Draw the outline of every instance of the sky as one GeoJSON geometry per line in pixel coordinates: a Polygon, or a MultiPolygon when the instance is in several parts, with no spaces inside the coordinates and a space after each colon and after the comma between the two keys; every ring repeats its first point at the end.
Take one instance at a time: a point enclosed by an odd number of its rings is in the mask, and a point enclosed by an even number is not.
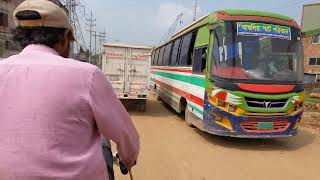
{"type": "MultiPolygon", "coordinates": [[[[183,12],[183,16],[176,30],[181,29],[192,22],[194,0],[117,0],[81,0],[82,4],[86,6],[86,15],[80,15],[80,20],[83,25],[85,24],[84,20],[92,10],[95,21],[97,32],[106,30],[107,36],[107,42],[119,42],[138,45],[148,45],[150,46],[157,45],[162,38],[169,29],[179,14],[183,12]]],[[[237,0],[198,0],[197,15],[198,18],[206,15],[211,12],[221,9],[246,9],[270,11],[283,14],[295,18],[300,25],[302,10],[302,5],[310,3],[320,3],[320,0],[237,0]]],[[[82,27],[86,43],[88,47],[89,34],[85,31],[88,27],[82,27]]]]}

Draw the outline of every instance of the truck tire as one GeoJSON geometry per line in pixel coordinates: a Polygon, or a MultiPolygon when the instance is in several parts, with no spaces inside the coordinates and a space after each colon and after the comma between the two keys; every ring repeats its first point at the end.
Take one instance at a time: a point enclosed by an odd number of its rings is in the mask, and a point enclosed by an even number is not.
{"type": "Polygon", "coordinates": [[[145,112],[146,110],[146,100],[144,100],[140,102],[139,105],[139,111],[141,112],[145,112]]]}

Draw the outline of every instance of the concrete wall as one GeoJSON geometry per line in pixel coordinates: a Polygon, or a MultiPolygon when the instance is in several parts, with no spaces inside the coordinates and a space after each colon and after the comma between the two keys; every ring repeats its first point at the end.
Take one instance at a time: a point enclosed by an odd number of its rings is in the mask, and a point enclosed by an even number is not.
{"type": "Polygon", "coordinates": [[[320,83],[306,83],[304,86],[305,90],[308,91],[312,91],[312,90],[320,88],[320,83]]]}
{"type": "Polygon", "coordinates": [[[306,37],[304,38],[303,39],[304,50],[304,54],[305,72],[308,73],[319,73],[320,75],[320,65],[309,65],[309,58],[320,58],[320,44],[312,44],[312,37],[306,37]]]}
{"type": "Polygon", "coordinates": [[[315,3],[317,4],[307,4],[303,6],[302,21],[302,25],[301,23],[302,29],[302,30],[304,33],[307,32],[311,32],[316,30],[319,29],[320,25],[319,17],[320,15],[320,3],[315,3]]]}
{"type": "Polygon", "coordinates": [[[11,55],[17,53],[9,48],[8,50],[6,44],[10,43],[9,47],[12,46],[14,46],[12,42],[11,37],[10,31],[15,27],[14,24],[13,13],[14,9],[24,0],[9,0],[3,1],[5,0],[0,0],[0,12],[8,15],[8,27],[6,27],[0,26],[0,58],[3,57],[7,57],[11,55]]]}

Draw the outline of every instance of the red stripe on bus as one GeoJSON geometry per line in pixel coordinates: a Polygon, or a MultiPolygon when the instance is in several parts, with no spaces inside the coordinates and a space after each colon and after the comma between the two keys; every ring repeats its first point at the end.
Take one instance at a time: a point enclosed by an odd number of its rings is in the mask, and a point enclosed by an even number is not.
{"type": "Polygon", "coordinates": [[[266,93],[284,93],[291,92],[294,88],[294,86],[290,85],[274,85],[256,84],[237,84],[240,89],[253,92],[266,93]]]}
{"type": "Polygon", "coordinates": [[[178,69],[164,68],[152,68],[158,70],[163,70],[177,72],[192,73],[192,70],[190,69],[178,69]]]}
{"type": "Polygon", "coordinates": [[[193,102],[194,103],[198,104],[198,105],[203,107],[204,105],[204,100],[200,98],[189,93],[174,87],[167,84],[159,81],[157,80],[156,79],[156,83],[162,87],[179,95],[186,98],[187,99],[193,102]]]}
{"type": "Polygon", "coordinates": [[[239,88],[246,91],[256,92],[263,93],[286,93],[292,91],[294,88],[294,86],[286,85],[276,85],[258,84],[238,84],[239,88]]]}

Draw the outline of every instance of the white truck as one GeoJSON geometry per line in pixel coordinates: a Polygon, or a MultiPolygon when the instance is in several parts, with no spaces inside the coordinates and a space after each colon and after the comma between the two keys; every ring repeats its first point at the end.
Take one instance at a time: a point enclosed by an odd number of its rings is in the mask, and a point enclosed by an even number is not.
{"type": "Polygon", "coordinates": [[[148,95],[150,82],[151,51],[151,47],[143,46],[136,46],[124,44],[117,44],[107,43],[103,44],[102,51],[102,69],[105,74],[111,83],[119,99],[124,103],[129,102],[129,103],[133,102],[138,105],[140,111],[145,111],[146,107],[146,103],[148,95]]]}

